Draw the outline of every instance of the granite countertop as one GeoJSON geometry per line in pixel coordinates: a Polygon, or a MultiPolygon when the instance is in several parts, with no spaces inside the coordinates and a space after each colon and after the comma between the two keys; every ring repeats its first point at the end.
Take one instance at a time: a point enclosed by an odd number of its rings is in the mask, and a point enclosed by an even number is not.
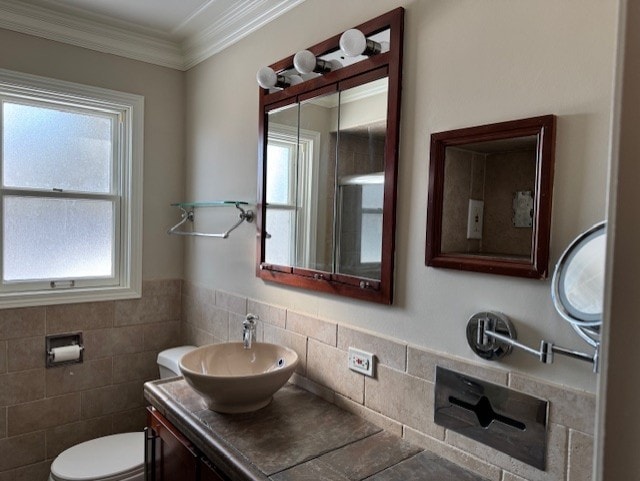
{"type": "Polygon", "coordinates": [[[171,422],[206,456],[233,481],[412,481],[486,481],[481,477],[430,452],[414,446],[367,421],[295,386],[287,385],[276,393],[271,404],[257,412],[241,414],[221,414],[208,410],[199,396],[181,377],[145,383],[144,391],[146,400],[171,422]]]}

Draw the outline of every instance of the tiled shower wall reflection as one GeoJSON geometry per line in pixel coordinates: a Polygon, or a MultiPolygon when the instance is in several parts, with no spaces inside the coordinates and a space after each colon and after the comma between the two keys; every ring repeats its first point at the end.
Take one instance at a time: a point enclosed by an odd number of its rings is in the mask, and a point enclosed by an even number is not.
{"type": "Polygon", "coordinates": [[[292,379],[294,383],[345,409],[358,414],[413,443],[419,445],[472,470],[492,481],[589,481],[591,476],[595,411],[595,396],[548,383],[513,372],[490,368],[426,350],[326,319],[320,319],[225,292],[216,291],[187,282],[183,285],[182,310],[182,332],[184,341],[196,345],[241,339],[242,322],[247,311],[259,315],[258,341],[279,343],[290,347],[298,353],[301,362],[292,379]],[[436,365],[440,365],[472,376],[509,387],[550,401],[547,464],[547,471],[540,471],[491,448],[436,425],[433,421],[433,396],[436,365]],[[347,370],[347,352],[349,345],[375,353],[378,359],[376,379],[347,370]]]}
{"type": "Polygon", "coordinates": [[[39,481],[47,479],[51,462],[57,454],[74,444],[96,437],[119,432],[142,429],[145,422],[142,388],[144,381],[157,378],[156,356],[159,350],[179,344],[180,337],[181,281],[176,280],[144,281],[142,298],[135,300],[76,304],[18,309],[0,310],[0,481],[39,481]],[[83,331],[85,351],[83,364],[45,369],[45,334],[83,331]]]}

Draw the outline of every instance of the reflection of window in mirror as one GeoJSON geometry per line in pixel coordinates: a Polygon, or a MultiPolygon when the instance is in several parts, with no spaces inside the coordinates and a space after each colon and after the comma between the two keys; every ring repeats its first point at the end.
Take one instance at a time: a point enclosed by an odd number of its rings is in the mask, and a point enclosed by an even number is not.
{"type": "Polygon", "coordinates": [[[487,141],[447,147],[445,153],[441,251],[445,253],[476,254],[510,258],[529,258],[532,250],[533,224],[532,220],[534,215],[532,201],[535,196],[537,152],[537,135],[500,140],[487,141]]]}
{"type": "Polygon", "coordinates": [[[266,173],[267,191],[267,226],[270,237],[267,241],[266,258],[268,262],[283,265],[290,265],[293,261],[295,253],[295,238],[294,234],[295,222],[295,195],[293,187],[295,182],[295,168],[297,144],[297,138],[292,141],[285,139],[275,139],[270,136],[268,141],[267,154],[267,169],[266,173]]]}
{"type": "Polygon", "coordinates": [[[338,92],[317,96],[269,112],[266,159],[266,231],[270,234],[265,243],[265,262],[376,279],[381,279],[384,175],[388,78],[384,77],[338,92]]]}
{"type": "Polygon", "coordinates": [[[265,259],[269,262],[281,265],[290,265],[295,257],[296,194],[295,185],[298,140],[297,127],[298,110],[297,105],[291,105],[269,112],[269,121],[272,131],[268,134],[266,156],[266,216],[265,229],[269,234],[265,244],[265,259]]]}
{"type": "Polygon", "coordinates": [[[267,241],[266,262],[281,265],[292,265],[308,263],[315,255],[315,236],[313,226],[315,226],[317,189],[313,182],[312,172],[317,166],[317,147],[319,143],[319,132],[304,131],[274,122],[270,124],[267,148],[266,191],[267,205],[267,231],[271,236],[267,241]]]}

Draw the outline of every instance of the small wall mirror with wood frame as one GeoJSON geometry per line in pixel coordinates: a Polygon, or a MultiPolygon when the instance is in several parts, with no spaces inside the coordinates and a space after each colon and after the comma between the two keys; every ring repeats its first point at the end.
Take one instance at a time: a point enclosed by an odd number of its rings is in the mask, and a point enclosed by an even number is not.
{"type": "Polygon", "coordinates": [[[538,117],[454,130],[432,134],[427,223],[426,265],[431,266],[541,279],[548,276],[548,264],[555,140],[555,116],[547,115],[538,117]]]}
{"type": "MultiPolygon", "coordinates": [[[[338,35],[308,49],[319,59],[337,61],[341,66],[325,73],[308,76],[305,81],[279,89],[260,89],[260,146],[257,226],[259,230],[257,276],[268,281],[386,304],[392,303],[395,238],[395,214],[402,59],[403,9],[399,8],[356,27],[368,38],[386,47],[370,56],[348,57],[341,54],[338,35]]],[[[281,76],[295,75],[293,56],[271,65],[272,69],[281,76]]]]}

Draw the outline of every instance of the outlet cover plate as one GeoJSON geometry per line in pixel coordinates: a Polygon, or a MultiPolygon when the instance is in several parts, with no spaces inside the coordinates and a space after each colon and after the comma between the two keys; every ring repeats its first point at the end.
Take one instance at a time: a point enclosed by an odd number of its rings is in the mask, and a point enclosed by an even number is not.
{"type": "Polygon", "coordinates": [[[484,201],[479,200],[469,199],[467,230],[467,239],[482,239],[483,225],[483,217],[484,201]]]}
{"type": "Polygon", "coordinates": [[[348,348],[348,367],[352,370],[361,373],[370,377],[374,377],[374,354],[351,347],[348,348]]]}

